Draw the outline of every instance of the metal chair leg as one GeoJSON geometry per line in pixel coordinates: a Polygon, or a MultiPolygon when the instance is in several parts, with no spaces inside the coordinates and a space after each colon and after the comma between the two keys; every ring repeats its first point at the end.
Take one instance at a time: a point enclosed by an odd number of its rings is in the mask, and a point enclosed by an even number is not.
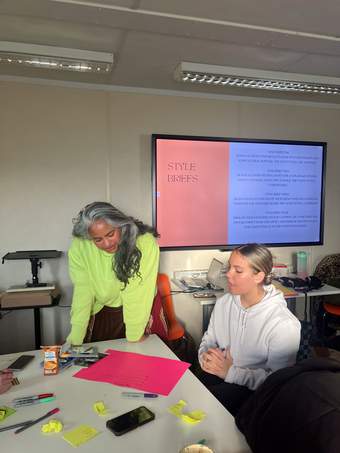
{"type": "Polygon", "coordinates": [[[322,329],[321,333],[322,339],[321,337],[323,345],[325,344],[326,338],[327,319],[327,313],[325,310],[322,316],[322,329]]]}

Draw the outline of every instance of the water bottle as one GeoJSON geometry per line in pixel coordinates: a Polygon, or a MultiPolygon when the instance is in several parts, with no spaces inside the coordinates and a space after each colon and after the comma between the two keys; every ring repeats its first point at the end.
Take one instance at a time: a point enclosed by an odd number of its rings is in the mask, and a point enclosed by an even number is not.
{"type": "Polygon", "coordinates": [[[296,259],[297,265],[297,275],[299,278],[306,279],[304,278],[308,277],[307,264],[307,253],[303,251],[299,251],[298,253],[297,251],[297,261],[296,259]]]}

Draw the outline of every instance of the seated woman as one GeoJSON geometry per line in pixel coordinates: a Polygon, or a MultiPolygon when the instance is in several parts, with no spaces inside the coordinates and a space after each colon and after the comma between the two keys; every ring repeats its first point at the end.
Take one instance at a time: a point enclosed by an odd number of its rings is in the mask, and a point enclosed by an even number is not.
{"type": "Polygon", "coordinates": [[[4,393],[11,388],[12,384],[13,374],[13,372],[7,369],[0,371],[0,394],[4,393]]]}
{"type": "Polygon", "coordinates": [[[249,244],[238,247],[231,254],[227,270],[228,293],[218,299],[214,308],[208,328],[203,337],[199,350],[199,361],[203,372],[200,379],[233,416],[256,388],[274,371],[294,364],[300,341],[300,322],[288,309],[283,294],[270,284],[273,262],[271,252],[266,248],[257,244],[249,244]]]}
{"type": "Polygon", "coordinates": [[[82,209],[75,220],[72,233],[74,238],[68,254],[70,276],[74,285],[71,315],[71,330],[66,342],[73,345],[80,345],[84,342],[97,341],[126,337],[128,341],[139,341],[143,340],[156,292],[156,283],[159,261],[159,248],[156,240],[157,234],[152,227],[124,214],[107,202],[94,202],[82,209]]]}

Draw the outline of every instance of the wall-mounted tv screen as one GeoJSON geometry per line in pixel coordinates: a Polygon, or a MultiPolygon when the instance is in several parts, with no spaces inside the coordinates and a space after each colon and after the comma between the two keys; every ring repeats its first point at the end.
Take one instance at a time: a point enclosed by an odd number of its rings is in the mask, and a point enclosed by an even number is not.
{"type": "Polygon", "coordinates": [[[229,250],[241,244],[257,242],[271,246],[302,246],[323,244],[324,199],[326,142],[243,139],[212,137],[180,136],[154,134],[152,138],[153,156],[153,222],[159,233],[161,250],[212,248],[229,250]]]}

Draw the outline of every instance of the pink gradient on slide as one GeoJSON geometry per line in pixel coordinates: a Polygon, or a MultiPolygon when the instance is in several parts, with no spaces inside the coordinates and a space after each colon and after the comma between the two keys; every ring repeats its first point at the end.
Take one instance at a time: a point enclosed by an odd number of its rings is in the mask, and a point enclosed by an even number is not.
{"type": "Polygon", "coordinates": [[[157,139],[157,229],[160,234],[159,245],[166,246],[222,245],[227,243],[228,233],[228,217],[227,213],[229,173],[229,143],[216,141],[179,140],[157,139]]]}
{"type": "Polygon", "coordinates": [[[159,394],[167,396],[175,386],[190,365],[186,362],[154,356],[149,356],[137,353],[126,352],[109,349],[105,352],[109,355],[87,368],[83,368],[73,376],[87,380],[110,383],[115,385],[132,388],[146,392],[159,394]]]}

